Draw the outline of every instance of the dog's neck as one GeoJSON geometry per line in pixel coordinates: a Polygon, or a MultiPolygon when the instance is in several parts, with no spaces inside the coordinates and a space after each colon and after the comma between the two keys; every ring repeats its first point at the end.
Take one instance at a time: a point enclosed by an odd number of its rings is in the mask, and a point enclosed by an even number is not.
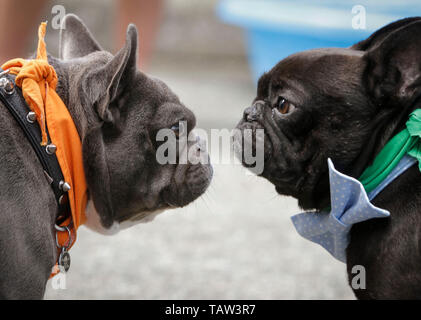
{"type": "Polygon", "coordinates": [[[75,72],[75,70],[80,70],[89,69],[84,65],[90,62],[82,59],[67,62],[51,56],[48,57],[49,62],[54,68],[57,74],[58,80],[56,91],[69,111],[82,141],[88,132],[88,128],[92,128],[94,125],[99,123],[98,119],[95,115],[92,106],[85,106],[80,103],[79,99],[81,76],[81,72],[75,72]]]}
{"type": "Polygon", "coordinates": [[[51,56],[48,56],[49,63],[53,66],[56,71],[58,79],[58,81],[56,89],[57,94],[58,94],[66,106],[68,106],[69,102],[69,96],[68,92],[69,84],[69,79],[68,68],[66,68],[66,64],[64,64],[59,60],[51,56]]]}
{"type": "Polygon", "coordinates": [[[378,125],[374,127],[371,136],[362,150],[359,156],[352,165],[352,167],[347,174],[355,178],[360,177],[364,170],[371,165],[376,157],[393,136],[394,136],[404,129],[410,113],[421,106],[421,97],[414,97],[414,99],[403,105],[394,109],[390,109],[383,112],[383,117],[379,111],[378,118],[380,119],[378,125]]]}

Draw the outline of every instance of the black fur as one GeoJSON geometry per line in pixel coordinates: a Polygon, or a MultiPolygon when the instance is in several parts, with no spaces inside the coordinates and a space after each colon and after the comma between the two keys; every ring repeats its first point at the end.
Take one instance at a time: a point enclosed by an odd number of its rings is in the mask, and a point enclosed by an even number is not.
{"type": "MultiPolygon", "coordinates": [[[[265,102],[255,104],[246,110],[237,128],[264,128],[266,133],[265,150],[265,168],[262,176],[274,184],[278,193],[296,197],[301,208],[322,210],[330,204],[327,158],[331,158],[338,170],[357,179],[389,139],[403,128],[411,111],[421,106],[419,101],[421,90],[421,18],[408,18],[391,24],[379,30],[366,40],[346,49],[333,48],[311,50],[292,55],[283,60],[270,71],[260,78],[256,100],[265,102]],[[272,111],[279,96],[284,97],[295,105],[296,109],[289,114],[283,115],[272,111]],[[249,117],[250,113],[257,114],[253,120],[249,117]]],[[[367,271],[367,289],[354,291],[358,298],[421,298],[421,269],[420,234],[421,175],[416,165],[396,180],[374,200],[374,204],[391,212],[391,218],[372,220],[355,225],[351,231],[351,243],[347,249],[348,273],[352,279],[351,268],[355,265],[363,265],[367,271]]]]}

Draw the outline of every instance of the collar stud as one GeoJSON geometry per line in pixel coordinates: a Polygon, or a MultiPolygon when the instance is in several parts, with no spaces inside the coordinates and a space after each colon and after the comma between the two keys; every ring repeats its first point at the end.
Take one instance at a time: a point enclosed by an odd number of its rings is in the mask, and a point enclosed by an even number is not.
{"type": "Polygon", "coordinates": [[[30,123],[34,123],[36,121],[37,117],[35,112],[32,111],[28,113],[26,117],[26,120],[30,123]]]}
{"type": "Polygon", "coordinates": [[[14,86],[13,82],[12,82],[8,79],[6,77],[2,77],[1,79],[0,77],[0,87],[9,95],[13,94],[14,90],[14,86]]]}
{"type": "Polygon", "coordinates": [[[59,183],[59,187],[62,191],[67,192],[71,189],[71,188],[70,184],[64,181],[60,181],[59,183]]]}
{"type": "Polygon", "coordinates": [[[50,145],[47,145],[45,149],[47,154],[52,155],[55,153],[57,149],[56,145],[52,144],[48,144],[50,145]]]}

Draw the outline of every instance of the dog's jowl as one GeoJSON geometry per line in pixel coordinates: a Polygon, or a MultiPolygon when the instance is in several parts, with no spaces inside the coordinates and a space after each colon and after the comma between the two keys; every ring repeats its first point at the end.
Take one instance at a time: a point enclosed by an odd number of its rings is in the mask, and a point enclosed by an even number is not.
{"type": "MultiPolygon", "coordinates": [[[[72,243],[75,239],[74,225],[84,224],[101,233],[112,233],[135,223],[150,220],[158,213],[168,209],[187,205],[206,191],[212,176],[212,169],[209,163],[196,162],[159,164],[156,158],[156,151],[160,144],[156,139],[157,131],[168,128],[178,135],[178,123],[183,120],[189,133],[195,126],[195,116],[162,81],[148,76],[137,69],[137,32],[134,25],[128,26],[125,45],[115,56],[102,49],[81,21],[75,15],[69,15],[64,18],[61,30],[59,59],[48,55],[48,61],[40,59],[43,43],[41,37],[36,60],[13,60],[2,66],[9,67],[6,81],[14,81],[12,75],[16,77],[16,88],[1,86],[4,96],[23,95],[31,108],[23,124],[19,124],[2,102],[0,108],[1,135],[0,172],[0,298],[42,298],[47,281],[56,262],[68,268],[69,260],[65,246],[61,250],[60,259],[55,236],[59,231],[65,234],[72,243]],[[86,199],[75,203],[85,203],[88,210],[72,222],[73,212],[60,212],[59,208],[62,202],[66,203],[65,197],[60,197],[58,202],[51,186],[58,185],[61,192],[71,197],[79,187],[67,181],[54,181],[54,175],[50,174],[25,133],[25,126],[39,124],[44,137],[37,144],[47,144],[42,150],[52,157],[56,154],[59,161],[63,152],[67,152],[67,158],[80,159],[86,185],[86,199]],[[71,155],[74,149],[62,150],[59,144],[54,144],[53,137],[63,132],[54,132],[49,106],[55,88],[59,102],[65,105],[77,131],[81,155],[71,155]],[[29,72],[39,67],[45,68],[44,78],[27,80],[29,72]],[[32,94],[28,88],[39,88],[39,101],[31,101],[32,94]],[[61,221],[69,221],[69,227],[64,228],[61,221]],[[46,119],[46,130],[42,127],[46,119]]],[[[66,172],[60,162],[63,176],[75,178],[77,172],[66,172]]],[[[200,149],[195,141],[189,141],[185,147],[189,149],[200,149]]],[[[176,148],[179,142],[175,138],[174,143],[176,148]]]]}
{"type": "Polygon", "coordinates": [[[421,177],[419,163],[420,158],[421,106],[421,18],[407,18],[383,27],[368,38],[348,48],[315,49],[294,54],[279,62],[275,67],[260,78],[256,97],[250,107],[245,110],[238,127],[241,131],[264,129],[264,169],[261,176],[273,183],[278,193],[295,197],[306,212],[293,218],[294,224],[300,234],[324,247],[335,257],[347,263],[350,284],[358,298],[421,298],[421,252],[419,248],[421,241],[421,177]],[[355,265],[364,268],[364,285],[353,285],[355,265]]]}

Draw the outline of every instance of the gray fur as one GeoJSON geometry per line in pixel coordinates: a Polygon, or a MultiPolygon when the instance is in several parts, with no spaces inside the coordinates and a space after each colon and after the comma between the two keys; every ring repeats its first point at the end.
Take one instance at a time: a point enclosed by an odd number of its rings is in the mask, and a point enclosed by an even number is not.
{"type": "MultiPolygon", "coordinates": [[[[125,45],[115,56],[102,50],[82,22],[74,15],[67,15],[64,20],[65,28],[61,31],[60,50],[60,60],[49,56],[49,61],[55,68],[59,78],[57,91],[71,113],[82,142],[84,167],[90,196],[104,228],[110,228],[113,224],[142,218],[157,210],[183,206],[193,201],[205,191],[211,181],[212,169],[210,165],[159,165],[155,158],[156,143],[155,134],[159,129],[168,128],[182,119],[187,121],[190,131],[195,125],[195,118],[193,114],[163,82],[149,77],[136,69],[137,43],[137,32],[135,26],[129,25],[125,45]]],[[[49,275],[57,257],[54,239],[54,225],[57,214],[57,208],[52,190],[46,180],[40,163],[22,130],[3,105],[0,109],[1,132],[0,137],[0,162],[3,168],[0,172],[0,298],[42,298],[49,275]]],[[[196,143],[189,143],[189,148],[197,148],[196,143]]]]}

